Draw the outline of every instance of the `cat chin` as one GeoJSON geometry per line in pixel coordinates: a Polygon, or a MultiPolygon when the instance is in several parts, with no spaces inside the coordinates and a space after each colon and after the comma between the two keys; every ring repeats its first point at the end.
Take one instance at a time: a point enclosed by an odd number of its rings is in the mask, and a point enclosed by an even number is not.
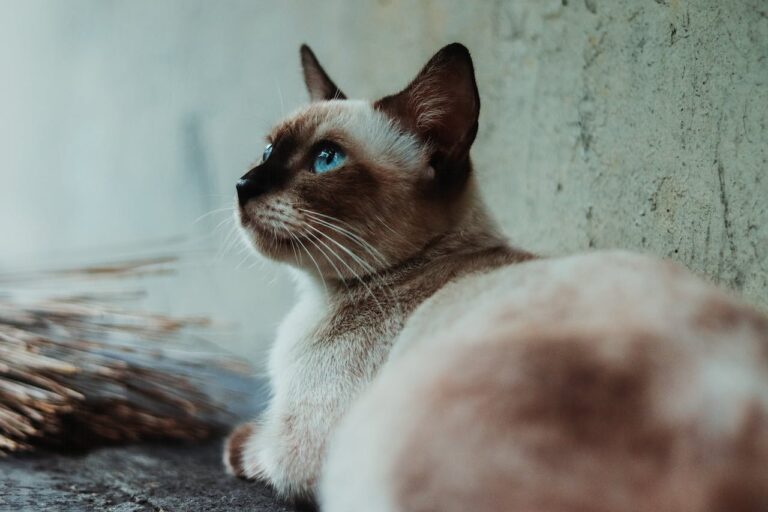
{"type": "Polygon", "coordinates": [[[281,236],[276,233],[269,227],[263,226],[255,222],[244,216],[240,221],[240,232],[244,243],[264,257],[280,262],[291,263],[295,263],[295,251],[290,238],[281,236]]]}
{"type": "Polygon", "coordinates": [[[269,227],[261,226],[251,221],[241,223],[240,233],[245,244],[260,255],[271,260],[314,275],[321,275],[325,279],[347,279],[361,276],[366,274],[365,269],[357,267],[354,261],[350,261],[344,264],[338,262],[335,267],[325,264],[327,256],[322,253],[310,252],[314,244],[310,239],[297,235],[293,238],[276,236],[269,227]]]}

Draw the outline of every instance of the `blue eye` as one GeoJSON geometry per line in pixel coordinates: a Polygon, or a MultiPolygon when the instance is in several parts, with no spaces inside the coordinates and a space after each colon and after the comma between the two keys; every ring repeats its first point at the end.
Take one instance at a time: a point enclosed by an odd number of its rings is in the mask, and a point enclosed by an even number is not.
{"type": "Polygon", "coordinates": [[[334,145],[325,145],[318,150],[312,165],[312,171],[319,174],[332,171],[342,166],[346,159],[346,156],[341,149],[334,145]]]}
{"type": "Polygon", "coordinates": [[[272,144],[268,144],[265,148],[263,152],[262,158],[262,162],[264,162],[268,159],[272,152],[273,147],[272,144]]]}

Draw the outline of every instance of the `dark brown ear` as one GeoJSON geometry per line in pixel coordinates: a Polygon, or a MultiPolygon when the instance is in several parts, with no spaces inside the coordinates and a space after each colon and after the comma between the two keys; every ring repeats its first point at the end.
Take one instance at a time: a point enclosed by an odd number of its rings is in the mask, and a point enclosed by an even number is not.
{"type": "Polygon", "coordinates": [[[312,50],[304,43],[300,49],[301,60],[305,82],[310,96],[311,101],[317,101],[337,99],[347,99],[344,94],[329,77],[318,61],[312,50]]]}
{"type": "Polygon", "coordinates": [[[396,95],[388,96],[376,102],[375,106],[396,119],[407,129],[414,132],[433,148],[432,165],[438,173],[447,169],[468,169],[469,151],[477,133],[480,103],[471,56],[466,47],[454,42],[438,51],[405,89],[396,95]]]}

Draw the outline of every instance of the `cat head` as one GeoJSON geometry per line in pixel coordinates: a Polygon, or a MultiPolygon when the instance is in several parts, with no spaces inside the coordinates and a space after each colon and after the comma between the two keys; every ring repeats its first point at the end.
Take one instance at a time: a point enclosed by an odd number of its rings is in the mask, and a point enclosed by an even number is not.
{"type": "Polygon", "coordinates": [[[462,44],[451,44],[437,52],[404,90],[373,102],[347,99],[323,69],[307,45],[301,47],[301,61],[311,103],[275,126],[267,137],[262,160],[237,182],[238,217],[248,242],[267,257],[307,269],[329,279],[360,276],[404,261],[455,226],[467,208],[471,177],[469,153],[477,131],[480,103],[470,54],[462,44]]]}

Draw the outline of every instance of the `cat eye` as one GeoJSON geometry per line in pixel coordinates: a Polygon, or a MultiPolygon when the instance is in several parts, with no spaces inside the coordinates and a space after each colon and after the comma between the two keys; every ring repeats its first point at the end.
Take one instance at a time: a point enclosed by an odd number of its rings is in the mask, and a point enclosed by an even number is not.
{"type": "Polygon", "coordinates": [[[268,144],[264,149],[262,157],[262,163],[266,161],[269,157],[271,155],[273,147],[272,144],[268,144]]]}
{"type": "Polygon", "coordinates": [[[332,171],[342,166],[346,159],[346,155],[344,153],[337,145],[330,143],[325,143],[316,151],[311,171],[318,174],[332,171]]]}

